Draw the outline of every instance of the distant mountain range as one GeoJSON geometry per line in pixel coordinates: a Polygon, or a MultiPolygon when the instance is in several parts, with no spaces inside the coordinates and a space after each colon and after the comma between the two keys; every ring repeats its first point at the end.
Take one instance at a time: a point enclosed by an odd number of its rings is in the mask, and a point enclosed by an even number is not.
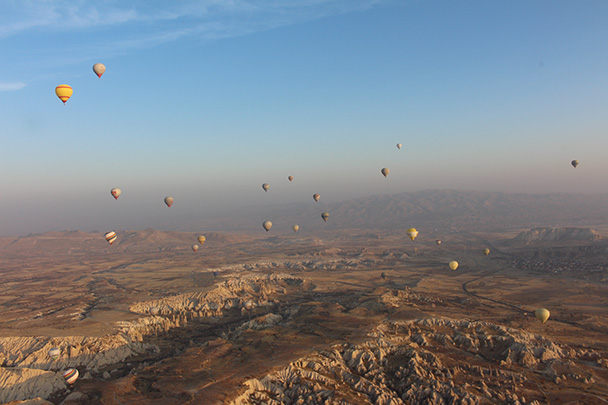
{"type": "Polygon", "coordinates": [[[202,228],[229,231],[256,231],[262,229],[261,223],[267,219],[273,222],[273,231],[290,231],[293,224],[298,224],[302,231],[348,229],[396,230],[412,227],[427,229],[485,231],[539,227],[590,226],[608,222],[608,194],[591,195],[573,194],[523,194],[490,192],[443,190],[427,190],[423,191],[364,197],[336,203],[315,202],[311,200],[307,206],[294,207],[286,205],[270,207],[255,213],[238,214],[229,218],[222,218],[196,223],[202,228]],[[330,212],[329,222],[324,223],[321,218],[321,212],[330,212]]]}
{"type": "MultiPolygon", "coordinates": [[[[427,190],[423,191],[364,197],[336,203],[314,202],[311,198],[309,203],[285,204],[263,207],[255,211],[242,211],[209,219],[201,219],[186,215],[176,218],[171,230],[166,232],[150,229],[126,232],[120,229],[119,241],[124,249],[138,249],[143,243],[165,249],[176,249],[196,243],[196,236],[216,231],[215,237],[227,244],[230,238],[239,240],[293,233],[292,226],[297,224],[301,227],[298,235],[307,236],[340,230],[356,229],[377,232],[395,232],[411,227],[444,231],[501,231],[542,227],[587,227],[608,223],[608,195],[556,194],[522,194],[490,192],[443,190],[427,190]],[[266,220],[272,221],[274,227],[267,233],[262,229],[262,222],[266,220]],[[321,218],[322,212],[330,212],[327,224],[321,218]],[[251,235],[226,236],[226,232],[251,235]]],[[[0,252],[10,245],[41,248],[59,243],[58,238],[65,240],[77,238],[92,247],[107,248],[107,242],[98,236],[111,229],[104,229],[88,233],[79,231],[53,232],[18,238],[0,238],[0,252]]]]}

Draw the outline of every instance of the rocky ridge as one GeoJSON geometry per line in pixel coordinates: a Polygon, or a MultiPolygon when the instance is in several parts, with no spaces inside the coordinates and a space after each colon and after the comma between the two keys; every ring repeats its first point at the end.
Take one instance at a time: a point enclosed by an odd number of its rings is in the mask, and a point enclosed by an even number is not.
{"type": "Polygon", "coordinates": [[[16,400],[23,400],[37,396],[46,398],[54,392],[62,390],[67,387],[62,375],[63,370],[70,368],[78,369],[82,378],[89,378],[95,375],[102,375],[105,367],[124,362],[128,358],[146,353],[153,353],[158,350],[155,346],[135,341],[123,334],[118,334],[99,338],[79,336],[59,337],[14,337],[0,338],[0,388],[0,402],[6,402],[16,400]],[[61,349],[61,354],[58,360],[54,361],[49,358],[48,351],[55,346],[61,349]]]}
{"type": "Polygon", "coordinates": [[[446,404],[451,403],[474,404],[492,402],[515,404],[538,404],[541,399],[532,399],[539,392],[535,388],[536,380],[550,381],[554,384],[577,383],[589,386],[595,382],[592,371],[580,364],[593,358],[597,367],[605,367],[597,354],[558,345],[541,336],[489,323],[441,318],[427,318],[413,321],[383,322],[368,335],[369,339],[360,345],[342,344],[333,346],[331,350],[315,352],[259,379],[254,378],[246,381],[244,391],[232,401],[232,405],[259,404],[351,404],[355,403],[394,404],[420,403],[431,404],[446,404]],[[520,373],[522,367],[529,372],[520,373]]]}
{"type": "MultiPolygon", "coordinates": [[[[130,307],[131,311],[145,316],[132,321],[117,322],[118,333],[99,338],[79,336],[59,337],[16,337],[0,338],[0,403],[37,397],[48,398],[52,393],[67,389],[61,372],[68,368],[77,368],[82,379],[95,377],[110,378],[110,374],[106,369],[114,365],[126,363],[127,359],[146,354],[153,356],[159,351],[158,347],[144,342],[145,337],[183,326],[191,319],[197,317],[219,317],[231,313],[241,316],[256,308],[273,305],[274,301],[269,297],[274,294],[284,294],[300,289],[308,290],[314,287],[309,281],[287,275],[275,274],[266,276],[250,275],[227,280],[210,292],[185,294],[152,301],[136,303],[130,307]],[[61,348],[61,356],[56,362],[49,358],[48,351],[54,347],[61,348]]],[[[277,323],[283,319],[280,315],[269,314],[249,321],[243,328],[258,328],[277,323]]]]}

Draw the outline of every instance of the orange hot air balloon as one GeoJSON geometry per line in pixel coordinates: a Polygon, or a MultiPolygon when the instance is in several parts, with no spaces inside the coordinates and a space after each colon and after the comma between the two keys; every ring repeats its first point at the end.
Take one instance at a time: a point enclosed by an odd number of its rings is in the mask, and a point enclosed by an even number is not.
{"type": "Polygon", "coordinates": [[[69,85],[63,84],[58,86],[57,86],[55,90],[56,94],[61,101],[65,104],[70,97],[71,97],[73,93],[73,89],[69,85]]]}
{"type": "Polygon", "coordinates": [[[288,176],[288,179],[290,182],[293,181],[293,176],[289,175],[291,176],[288,176]]]}
{"type": "Polygon", "coordinates": [[[319,200],[320,196],[319,194],[314,194],[313,197],[314,201],[317,202],[319,200]]]}

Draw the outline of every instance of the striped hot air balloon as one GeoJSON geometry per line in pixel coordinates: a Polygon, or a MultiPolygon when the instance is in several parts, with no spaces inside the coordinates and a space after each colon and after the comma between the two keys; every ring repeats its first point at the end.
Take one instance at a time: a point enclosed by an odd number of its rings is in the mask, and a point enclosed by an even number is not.
{"type": "Polygon", "coordinates": [[[79,375],[79,373],[77,369],[70,368],[64,372],[63,376],[67,383],[70,385],[74,384],[74,382],[78,379],[79,375]]]}
{"type": "Polygon", "coordinates": [[[110,245],[117,239],[117,235],[115,231],[110,231],[105,234],[105,237],[107,241],[110,245]]]}
{"type": "Polygon", "coordinates": [[[55,90],[56,94],[64,104],[65,104],[67,100],[71,97],[73,93],[73,89],[69,85],[63,84],[58,86],[57,86],[55,90]]]}

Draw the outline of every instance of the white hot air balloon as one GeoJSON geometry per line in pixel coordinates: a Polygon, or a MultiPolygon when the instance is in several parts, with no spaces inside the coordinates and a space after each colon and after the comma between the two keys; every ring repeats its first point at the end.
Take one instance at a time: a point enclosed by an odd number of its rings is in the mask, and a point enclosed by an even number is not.
{"type": "Polygon", "coordinates": [[[120,188],[112,188],[111,190],[111,194],[116,200],[120,196],[122,192],[120,188]]]}

